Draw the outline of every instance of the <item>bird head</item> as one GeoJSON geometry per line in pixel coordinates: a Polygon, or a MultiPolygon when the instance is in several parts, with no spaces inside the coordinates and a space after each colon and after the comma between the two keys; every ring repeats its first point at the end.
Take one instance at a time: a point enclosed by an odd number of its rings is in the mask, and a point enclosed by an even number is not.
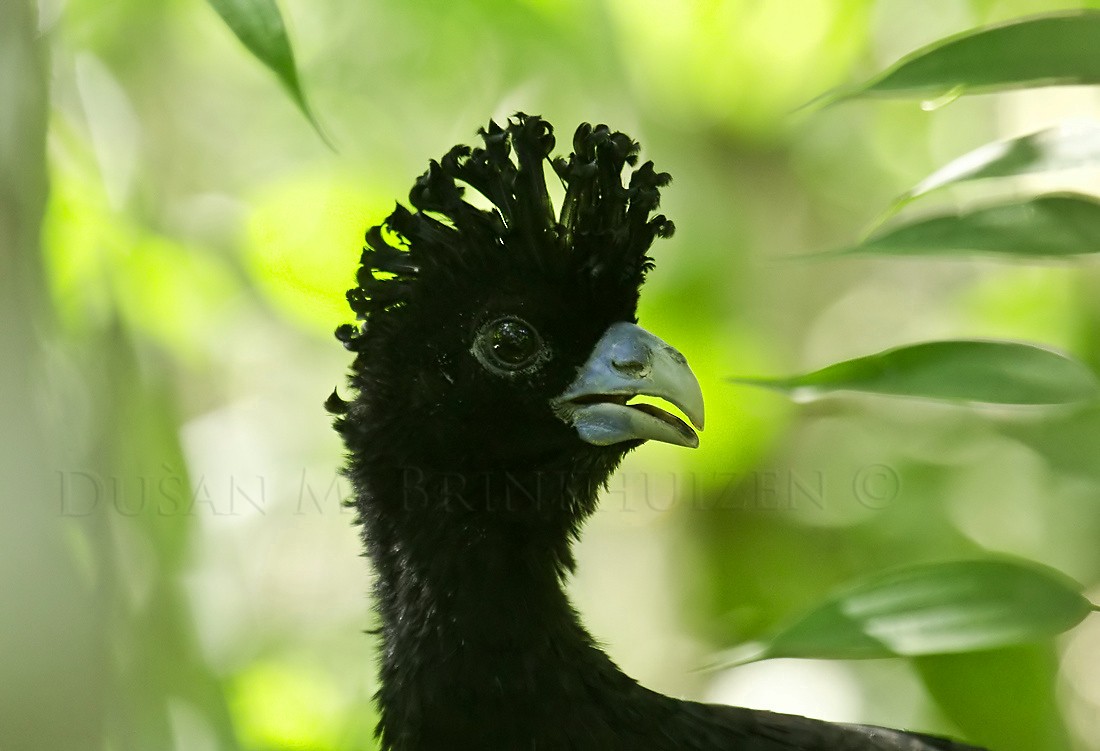
{"type": "Polygon", "coordinates": [[[399,204],[383,224],[368,230],[357,281],[347,298],[359,321],[339,328],[336,335],[356,356],[352,371],[354,401],[329,400],[353,459],[450,471],[520,471],[585,464],[607,475],[627,451],[648,439],[695,447],[699,441],[687,421],[702,428],[703,404],[699,385],[680,352],[636,324],[639,289],[653,263],[647,253],[655,238],[671,236],[674,225],[656,211],[668,174],[655,172],[651,161],[636,167],[638,144],[605,126],[580,125],[568,157],[550,159],[555,142],[552,126],[538,117],[519,114],[502,127],[493,122],[480,131],[482,147],[455,146],[416,181],[409,197],[412,211],[399,204]],[[555,213],[544,181],[547,162],[566,188],[562,208],[555,213]],[[490,206],[482,209],[464,199],[468,188],[480,193],[490,206]],[[688,421],[653,403],[662,400],[678,408],[688,421]],[[629,404],[633,397],[653,397],[644,404],[629,404]]]}

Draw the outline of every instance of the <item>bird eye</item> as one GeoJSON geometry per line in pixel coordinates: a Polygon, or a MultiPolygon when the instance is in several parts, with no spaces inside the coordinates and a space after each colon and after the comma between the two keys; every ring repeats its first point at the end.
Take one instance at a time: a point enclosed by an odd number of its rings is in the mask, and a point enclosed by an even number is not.
{"type": "Polygon", "coordinates": [[[543,343],[537,331],[528,323],[515,317],[508,317],[496,320],[484,326],[478,334],[475,346],[475,352],[483,363],[507,371],[518,371],[533,365],[540,357],[543,351],[543,343]]]}

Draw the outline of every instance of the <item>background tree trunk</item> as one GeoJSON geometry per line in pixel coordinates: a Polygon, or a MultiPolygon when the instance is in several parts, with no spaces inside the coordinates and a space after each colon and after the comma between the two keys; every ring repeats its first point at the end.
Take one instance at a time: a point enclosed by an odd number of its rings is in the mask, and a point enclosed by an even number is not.
{"type": "Polygon", "coordinates": [[[106,647],[97,636],[96,602],[90,581],[81,575],[62,519],[58,478],[64,459],[63,443],[51,434],[47,417],[59,404],[50,388],[46,358],[54,331],[40,251],[40,230],[48,192],[46,163],[49,69],[48,46],[38,27],[34,0],[5,0],[0,6],[0,179],[0,422],[21,438],[0,450],[0,599],[6,612],[0,623],[0,749],[74,749],[101,746],[103,735],[102,693],[106,647]]]}

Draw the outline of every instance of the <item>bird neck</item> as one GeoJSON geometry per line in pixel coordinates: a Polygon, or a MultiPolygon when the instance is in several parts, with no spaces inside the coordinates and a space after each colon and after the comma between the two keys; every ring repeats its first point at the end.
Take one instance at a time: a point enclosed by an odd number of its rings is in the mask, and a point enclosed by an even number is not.
{"type": "Polygon", "coordinates": [[[360,508],[367,550],[377,572],[377,600],[386,641],[413,640],[400,645],[421,652],[430,646],[421,634],[472,645],[520,647],[522,642],[544,638],[547,631],[581,629],[563,588],[564,577],[574,568],[570,544],[575,535],[581,508],[589,508],[596,490],[566,471],[433,471],[413,468],[372,472],[360,508]]]}
{"type": "Polygon", "coordinates": [[[567,473],[445,473],[406,469],[369,472],[357,499],[368,553],[376,570],[376,603],[381,620],[382,654],[380,701],[382,735],[394,749],[435,748],[431,739],[438,733],[441,745],[461,729],[472,738],[491,726],[504,733],[501,717],[514,717],[517,734],[554,721],[549,709],[581,703],[591,712],[603,693],[637,688],[596,645],[582,625],[564,590],[563,580],[573,565],[569,547],[581,511],[593,504],[597,485],[567,473]]]}

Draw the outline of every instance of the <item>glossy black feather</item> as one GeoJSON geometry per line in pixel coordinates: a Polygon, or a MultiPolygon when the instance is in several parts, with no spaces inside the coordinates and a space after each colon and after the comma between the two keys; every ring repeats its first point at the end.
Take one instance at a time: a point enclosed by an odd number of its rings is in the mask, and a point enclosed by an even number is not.
{"type": "Polygon", "coordinates": [[[671,222],[656,213],[668,176],[638,162],[635,141],[602,125],[578,127],[569,156],[552,160],[554,130],[538,117],[518,115],[503,127],[491,122],[481,133],[481,147],[455,146],[416,181],[408,199],[414,210],[398,205],[384,224],[368,231],[356,285],[347,295],[359,323],[338,328],[337,338],[356,354],[351,376],[354,398],[346,402],[333,394],[326,403],[348,448],[347,470],[367,552],[376,572],[375,599],[380,618],[380,741],[391,751],[674,751],[973,751],[941,739],[673,699],[641,687],[617,668],[589,635],[564,593],[563,579],[574,568],[570,546],[595,505],[598,491],[636,441],[601,447],[586,443],[550,409],[550,400],[566,389],[610,323],[635,320],[639,288],[651,266],[650,244],[674,231],[671,222]],[[477,359],[477,339],[485,324],[502,316],[520,319],[540,334],[544,356],[522,372],[496,372],[477,359]],[[544,177],[548,163],[567,189],[560,214],[552,208],[544,177]],[[493,209],[478,209],[463,198],[468,188],[485,195],[493,209]]]}

